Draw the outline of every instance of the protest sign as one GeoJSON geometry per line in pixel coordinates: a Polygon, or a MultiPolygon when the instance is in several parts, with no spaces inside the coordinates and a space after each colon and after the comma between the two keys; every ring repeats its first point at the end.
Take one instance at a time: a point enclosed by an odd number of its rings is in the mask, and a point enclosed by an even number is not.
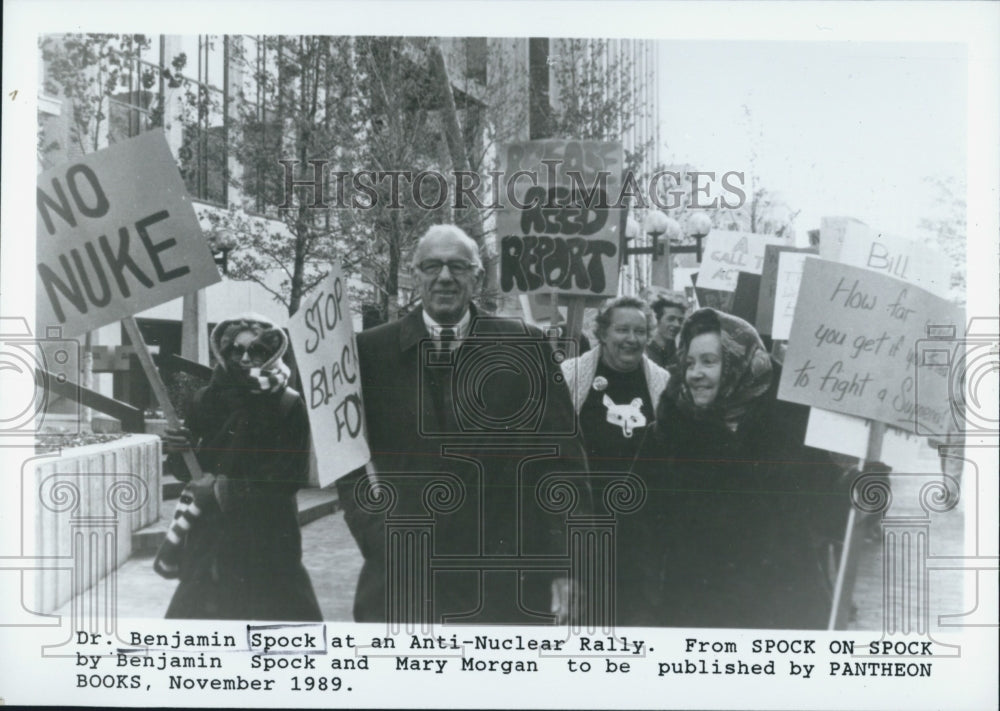
{"type": "Polygon", "coordinates": [[[745,320],[751,324],[755,323],[757,316],[757,308],[761,279],[759,275],[741,271],[738,276],[737,285],[733,295],[731,314],[745,320]]]}
{"type": "Polygon", "coordinates": [[[707,289],[700,287],[699,273],[694,273],[689,277],[693,285],[697,303],[699,308],[703,308],[707,307],[726,312],[730,312],[734,297],[734,292],[721,290],[707,289]]]}
{"type": "Polygon", "coordinates": [[[622,191],[622,145],[616,142],[554,140],[509,143],[503,150],[504,204],[496,216],[500,255],[500,286],[504,293],[556,292],[564,295],[611,296],[617,295],[621,238],[626,208],[615,206],[622,191]]]}
{"type": "Polygon", "coordinates": [[[806,259],[801,280],[810,287],[800,291],[786,353],[778,398],[867,418],[912,431],[945,431],[952,416],[947,367],[916,362],[920,341],[928,337],[928,326],[951,327],[958,334],[963,317],[960,308],[919,288],[872,271],[817,259],[806,259]]]}
{"type": "Polygon", "coordinates": [[[698,267],[675,267],[673,271],[673,288],[678,291],[692,289],[694,284],[690,277],[698,272],[698,267]]]}
{"type": "MultiPolygon", "coordinates": [[[[761,282],[758,295],[756,328],[761,335],[772,335],[772,327],[775,308],[779,262],[779,255],[784,252],[801,252],[815,255],[817,251],[815,248],[797,248],[782,246],[766,245],[764,260],[761,276],[761,282]]],[[[790,307],[794,312],[794,300],[790,307]]]]}
{"type": "Polygon", "coordinates": [[[811,252],[790,251],[779,254],[774,304],[772,315],[772,338],[776,340],[788,340],[790,333],[800,287],[804,265],[806,258],[813,256],[811,252]]]}
{"type": "Polygon", "coordinates": [[[843,233],[838,262],[877,271],[916,285],[938,296],[946,297],[950,282],[950,278],[947,261],[941,253],[924,244],[905,238],[880,233],[860,223],[848,223],[843,233]]]}
{"type": "MultiPolygon", "coordinates": [[[[811,408],[804,443],[808,446],[836,452],[861,459],[865,457],[872,421],[819,408],[811,408]]],[[[939,470],[940,464],[936,449],[930,445],[926,437],[922,437],[894,427],[886,427],[879,459],[895,471],[915,473],[922,472],[933,473],[939,470]]]]}
{"type": "Polygon", "coordinates": [[[822,449],[861,459],[865,457],[870,428],[870,420],[815,407],[809,409],[808,423],[804,441],[806,446],[822,449]]]}
{"type": "Polygon", "coordinates": [[[47,327],[60,326],[64,337],[76,336],[220,281],[220,277],[162,130],[154,130],[42,173],[37,182],[36,321],[42,334],[47,327]]]}
{"type": "Polygon", "coordinates": [[[346,282],[340,265],[334,262],[327,278],[305,301],[289,323],[291,340],[302,383],[317,460],[320,486],[329,485],[341,476],[366,464],[371,458],[366,438],[359,363],[346,282]]]}
{"type": "Polygon", "coordinates": [[[849,225],[865,226],[859,220],[849,217],[823,217],[821,220],[819,250],[819,256],[823,259],[838,261],[845,234],[849,225]]]}
{"type": "Polygon", "coordinates": [[[739,272],[747,272],[760,275],[762,271],[765,248],[769,244],[784,245],[786,241],[781,238],[745,232],[712,230],[707,236],[702,260],[699,271],[699,284],[701,288],[733,292],[736,287],[739,272]]]}

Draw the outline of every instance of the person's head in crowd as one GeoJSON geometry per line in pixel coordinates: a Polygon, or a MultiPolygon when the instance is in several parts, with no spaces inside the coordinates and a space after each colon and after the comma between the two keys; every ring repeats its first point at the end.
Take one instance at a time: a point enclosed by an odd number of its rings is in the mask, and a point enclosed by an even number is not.
{"type": "Polygon", "coordinates": [[[681,303],[661,296],[651,304],[657,323],[656,332],[662,342],[674,342],[678,335],[684,322],[685,305],[681,303]]]}
{"type": "Polygon", "coordinates": [[[772,372],[771,360],[759,335],[751,324],[735,316],[709,308],[703,308],[693,313],[683,325],[680,335],[676,376],[669,382],[667,395],[673,398],[682,409],[703,417],[717,417],[725,421],[728,426],[735,429],[750,403],[767,392],[771,384],[772,372]]]}
{"type": "Polygon", "coordinates": [[[605,303],[596,319],[595,333],[600,344],[602,361],[613,370],[626,372],[639,368],[654,325],[654,316],[645,300],[630,296],[620,296],[605,303]]]}
{"type": "Polygon", "coordinates": [[[287,336],[267,319],[254,314],[247,314],[224,320],[217,325],[211,334],[210,343],[221,368],[240,384],[255,392],[275,391],[288,382],[289,370],[282,360],[288,345],[287,336]]]}
{"type": "Polygon", "coordinates": [[[459,227],[452,225],[433,225],[421,238],[414,252],[413,261],[414,272],[418,279],[423,309],[436,322],[443,325],[451,325],[459,322],[465,314],[473,297],[480,287],[484,270],[477,244],[459,227]]]}

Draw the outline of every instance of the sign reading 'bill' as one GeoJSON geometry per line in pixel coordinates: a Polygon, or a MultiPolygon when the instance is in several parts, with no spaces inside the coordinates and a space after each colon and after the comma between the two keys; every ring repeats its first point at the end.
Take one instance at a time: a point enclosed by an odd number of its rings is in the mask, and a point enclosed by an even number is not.
{"type": "Polygon", "coordinates": [[[210,249],[204,238],[176,164],[162,131],[152,131],[40,174],[37,184],[37,225],[36,320],[41,334],[47,326],[61,326],[63,338],[79,335],[220,281],[210,249]]]}
{"type": "Polygon", "coordinates": [[[938,364],[919,363],[920,343],[928,338],[928,327],[937,332],[944,327],[961,334],[963,315],[960,308],[920,288],[870,270],[807,257],[800,282],[809,288],[800,289],[777,397],[782,399],[876,420],[910,431],[945,432],[952,412],[949,372],[938,364]]]}
{"type": "Polygon", "coordinates": [[[625,208],[618,205],[622,190],[622,148],[621,143],[590,141],[545,140],[509,144],[504,151],[505,206],[498,213],[497,226],[500,254],[500,286],[504,293],[556,292],[560,294],[614,296],[618,287],[619,243],[625,208]]]}
{"type": "Polygon", "coordinates": [[[289,330],[306,402],[317,460],[320,486],[329,485],[341,476],[367,463],[371,457],[365,434],[360,369],[346,281],[339,263],[333,263],[326,279],[309,297],[290,320],[289,330]]]}

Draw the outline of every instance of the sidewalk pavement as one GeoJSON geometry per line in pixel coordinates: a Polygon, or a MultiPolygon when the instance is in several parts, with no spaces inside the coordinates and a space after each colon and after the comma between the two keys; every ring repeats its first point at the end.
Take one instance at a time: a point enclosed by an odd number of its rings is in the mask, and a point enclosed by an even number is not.
{"type": "MultiPolygon", "coordinates": [[[[302,527],[303,561],[309,574],[325,620],[332,621],[351,621],[355,586],[363,562],[360,553],[341,512],[324,516],[302,527]]],[[[118,619],[163,618],[178,582],[163,579],[153,571],[153,555],[132,556],[112,574],[116,576],[118,619]]],[[[71,615],[72,600],[55,612],[61,615],[71,615]]]]}
{"type": "MultiPolygon", "coordinates": [[[[361,556],[344,520],[342,512],[326,515],[302,527],[303,560],[310,575],[325,621],[351,621],[354,590],[361,567],[361,556]]],[[[152,555],[131,558],[116,571],[119,619],[163,618],[177,582],[162,579],[152,569],[152,555]]],[[[874,526],[871,535],[862,541],[859,550],[858,576],[852,601],[857,610],[849,629],[881,631],[883,623],[883,562],[881,532],[874,526]]],[[[962,586],[965,578],[959,570],[930,571],[927,601],[929,608],[929,628],[931,632],[938,628],[937,615],[963,612],[962,586]]],[[[963,501],[954,510],[930,515],[929,556],[962,555],[964,528],[963,501]]],[[[891,476],[893,499],[918,515],[922,511],[919,505],[918,490],[927,480],[891,476]]],[[[67,603],[55,614],[70,615],[72,603],[67,603]]]]}

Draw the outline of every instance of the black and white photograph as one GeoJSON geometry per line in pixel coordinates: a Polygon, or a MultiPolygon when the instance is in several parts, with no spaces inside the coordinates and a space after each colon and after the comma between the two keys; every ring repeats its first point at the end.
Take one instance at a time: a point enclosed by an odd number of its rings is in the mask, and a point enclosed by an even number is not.
{"type": "Polygon", "coordinates": [[[998,393],[1000,389],[1000,202],[1000,8],[992,4],[579,2],[27,3],[5,2],[0,375],[0,454],[7,487],[0,540],[0,702],[17,704],[261,707],[979,708],[996,705],[998,393]]]}

